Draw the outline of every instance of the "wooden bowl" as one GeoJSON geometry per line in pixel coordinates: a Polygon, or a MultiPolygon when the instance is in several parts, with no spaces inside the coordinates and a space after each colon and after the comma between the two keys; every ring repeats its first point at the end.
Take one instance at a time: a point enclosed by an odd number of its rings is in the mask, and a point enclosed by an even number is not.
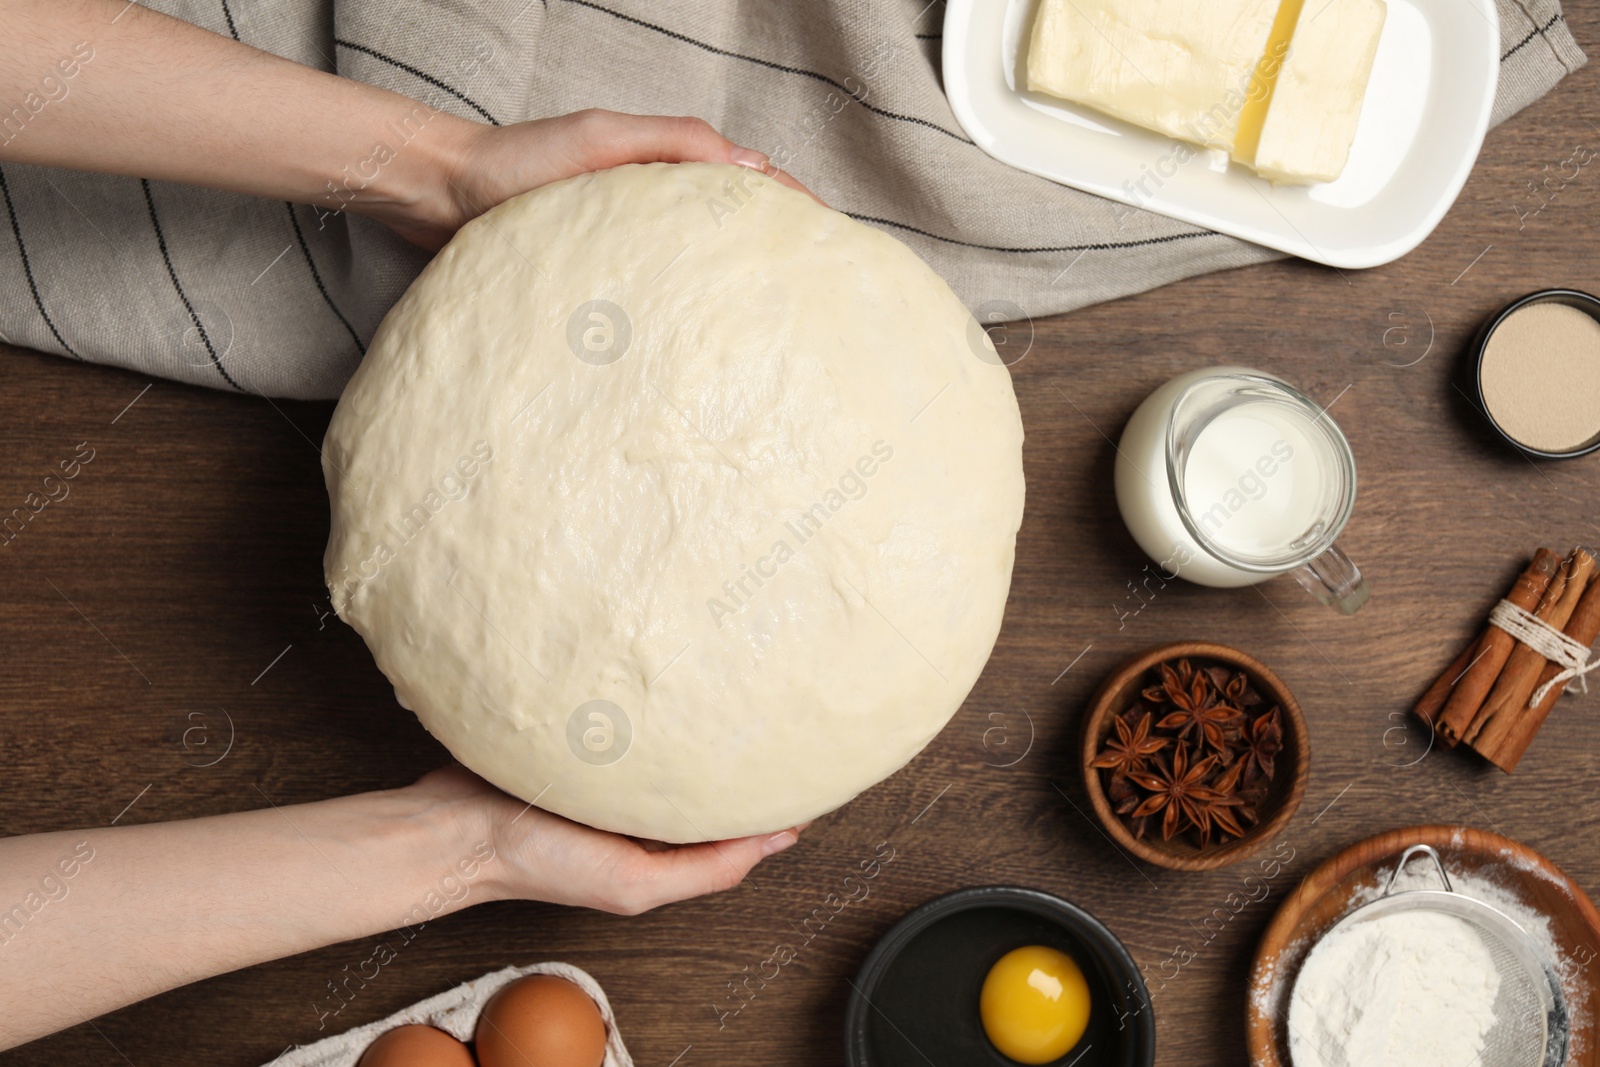
{"type": "MultiPolygon", "coordinates": [[[[1252,967],[1246,1011],[1247,1038],[1251,1067],[1291,1067],[1285,1029],[1293,980],[1306,955],[1324,933],[1359,904],[1357,891],[1382,890],[1381,880],[1405,848],[1417,843],[1436,848],[1448,873],[1484,876],[1521,899],[1522,903],[1548,917],[1556,948],[1580,975],[1588,976],[1600,938],[1600,914],[1581,889],[1552,863],[1524,845],[1491,832],[1463,826],[1431,825],[1393,830],[1352,844],[1319,866],[1283,901],[1261,941],[1252,967]]],[[[1567,992],[1571,1034],[1567,1063],[1571,1067],[1600,1066],[1600,984],[1591,980],[1582,996],[1567,992]]]]}
{"type": "Polygon", "coordinates": [[[1194,871],[1211,870],[1243,860],[1279,835],[1300,805],[1307,783],[1310,758],[1308,731],[1300,707],[1284,683],[1259,660],[1228,646],[1205,642],[1181,642],[1156,648],[1126,663],[1102,683],[1084,720],[1081,751],[1083,776],[1088,797],[1102,825],[1115,844],[1151,864],[1177,870],[1194,871]],[[1091,765],[1114,725],[1113,718],[1133,703],[1147,683],[1147,673],[1160,662],[1182,658],[1217,662],[1244,671],[1266,701],[1281,706],[1283,740],[1269,791],[1259,813],[1260,821],[1241,838],[1203,848],[1181,837],[1164,842],[1157,833],[1138,840],[1113,810],[1102,786],[1101,773],[1091,765]]]}

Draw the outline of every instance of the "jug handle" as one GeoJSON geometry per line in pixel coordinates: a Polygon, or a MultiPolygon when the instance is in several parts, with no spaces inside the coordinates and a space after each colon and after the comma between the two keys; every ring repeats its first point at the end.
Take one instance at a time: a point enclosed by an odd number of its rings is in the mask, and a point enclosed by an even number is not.
{"type": "Polygon", "coordinates": [[[1365,604],[1370,595],[1370,588],[1358,568],[1336,544],[1292,572],[1298,583],[1320,601],[1344,615],[1354,614],[1365,604]]]}

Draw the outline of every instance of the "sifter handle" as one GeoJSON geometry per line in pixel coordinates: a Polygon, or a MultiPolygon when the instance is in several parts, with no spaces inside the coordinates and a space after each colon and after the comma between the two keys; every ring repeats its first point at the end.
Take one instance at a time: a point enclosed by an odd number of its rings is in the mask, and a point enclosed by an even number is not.
{"type": "Polygon", "coordinates": [[[1453,892],[1453,887],[1439,855],[1432,846],[1425,844],[1417,844],[1407,848],[1402,854],[1392,873],[1383,895],[1387,897],[1393,890],[1394,883],[1405,866],[1415,855],[1424,854],[1432,859],[1446,892],[1453,892]]]}

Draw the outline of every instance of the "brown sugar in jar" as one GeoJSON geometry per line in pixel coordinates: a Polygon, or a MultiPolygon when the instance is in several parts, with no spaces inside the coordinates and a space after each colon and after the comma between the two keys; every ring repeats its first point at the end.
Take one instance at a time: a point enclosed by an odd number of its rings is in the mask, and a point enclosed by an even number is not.
{"type": "Polygon", "coordinates": [[[1526,297],[1501,313],[1490,325],[1482,344],[1477,367],[1478,387],[1485,413],[1505,438],[1526,451],[1543,456],[1576,455],[1600,445],[1600,317],[1600,300],[1573,291],[1526,297]],[[1576,298],[1585,298],[1595,304],[1592,312],[1576,305],[1576,298]]]}

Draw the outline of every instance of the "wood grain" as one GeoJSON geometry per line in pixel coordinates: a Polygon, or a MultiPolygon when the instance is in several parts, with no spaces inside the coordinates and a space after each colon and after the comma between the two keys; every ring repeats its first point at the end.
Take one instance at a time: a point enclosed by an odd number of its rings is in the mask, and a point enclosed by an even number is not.
{"type": "MultiPolygon", "coordinates": [[[[1581,144],[1600,148],[1594,110],[1600,67],[1593,63],[1490,137],[1462,197],[1424,246],[1397,263],[1360,273],[1288,261],[1209,276],[1018,329],[1007,343],[1030,349],[1013,370],[1025,425],[1028,500],[1005,625],[987,671],[947,730],[908,769],[808,830],[799,846],[759,867],[750,886],[631,920],[518,902],[484,905],[428,926],[335,1017],[318,1021],[328,982],[372,955],[376,939],[340,945],[196,984],[0,1056],[0,1065],[251,1065],[504,964],[563,958],[604,983],[636,1059],[646,1067],[838,1063],[847,983],[875,939],[908,910],[947,890],[976,883],[1033,886],[1064,896],[1108,922],[1145,968],[1156,1011],[1161,1065],[1242,1064],[1247,974],[1255,945],[1279,899],[1318,862],[1354,841],[1395,826],[1448,821],[1496,830],[1538,849],[1590,890],[1600,886],[1600,806],[1585,802],[1600,766],[1600,693],[1565,698],[1512,778],[1461,752],[1429,752],[1406,710],[1472,635],[1538,544],[1567,545],[1599,538],[1600,457],[1533,465],[1496,442],[1452,383],[1459,353],[1482,319],[1520,294],[1555,285],[1600,292],[1600,169],[1588,169],[1530,218],[1528,190],[1581,144]],[[1359,501],[1343,543],[1373,584],[1372,602],[1350,619],[1319,606],[1288,580],[1235,591],[1171,584],[1152,600],[1132,593],[1150,565],[1117,519],[1112,487],[1113,438],[1139,401],[1160,382],[1192,367],[1241,362],[1281,374],[1327,405],[1352,442],[1360,471],[1359,501]],[[1158,870],[1115,851],[1094,821],[1076,769],[1080,714],[1103,674],[1146,647],[1182,639],[1219,639],[1267,662],[1300,698],[1316,754],[1304,805],[1272,851],[1272,875],[1254,861],[1202,874],[1158,870]],[[868,897],[840,913],[751,1001],[730,993],[883,840],[896,848],[868,897]]],[[[137,799],[122,822],[183,818],[399,785],[444,762],[445,754],[401,708],[355,633],[320,614],[327,508],[316,450],[331,408],[222,395],[12,350],[0,355],[0,512],[15,506],[82,440],[97,451],[70,491],[0,552],[1,833],[105,825],[137,799]],[[223,737],[225,712],[235,727],[232,752],[208,768],[183,743],[198,720],[223,737]]],[[[1600,46],[1600,9],[1569,4],[1566,18],[1589,52],[1600,46]]],[[[1088,257],[1077,269],[1113,269],[1115,262],[1088,257]]]]}

